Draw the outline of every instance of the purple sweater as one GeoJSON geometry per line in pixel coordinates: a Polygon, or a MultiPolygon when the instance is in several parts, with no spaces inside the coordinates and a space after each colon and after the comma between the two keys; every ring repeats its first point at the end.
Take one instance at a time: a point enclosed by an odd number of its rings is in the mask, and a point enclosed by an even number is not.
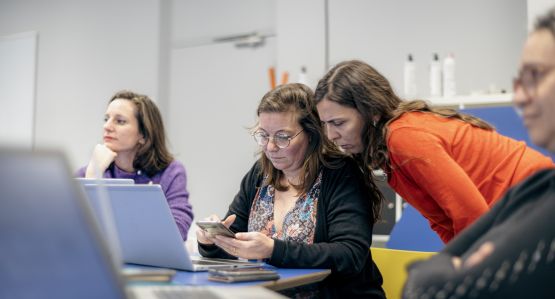
{"type": "MultiPolygon", "coordinates": [[[[178,161],[174,159],[167,168],[151,177],[149,177],[140,171],[141,170],[131,173],[122,170],[113,163],[105,172],[103,178],[118,178],[133,179],[136,184],[160,184],[165,195],[169,206],[178,228],[182,236],[183,240],[187,240],[187,234],[193,219],[192,207],[188,200],[189,194],[186,188],[187,179],[184,166],[178,161]]],[[[76,177],[85,177],[86,167],[78,169],[76,177]]]]}

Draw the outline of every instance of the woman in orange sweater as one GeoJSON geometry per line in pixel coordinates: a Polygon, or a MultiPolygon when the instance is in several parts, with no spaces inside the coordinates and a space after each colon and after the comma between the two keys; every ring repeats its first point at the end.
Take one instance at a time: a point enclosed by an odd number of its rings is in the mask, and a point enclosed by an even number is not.
{"type": "Polygon", "coordinates": [[[317,108],[329,138],[345,151],[354,155],[372,186],[372,170],[382,168],[387,175],[390,186],[429,220],[431,227],[443,241],[447,242],[487,211],[509,188],[540,169],[555,167],[551,159],[526,146],[524,142],[517,141],[499,134],[489,124],[478,118],[448,109],[431,108],[425,101],[402,101],[393,91],[388,80],[372,67],[361,61],[346,61],[335,66],[319,81],[316,91],[317,108]]]}

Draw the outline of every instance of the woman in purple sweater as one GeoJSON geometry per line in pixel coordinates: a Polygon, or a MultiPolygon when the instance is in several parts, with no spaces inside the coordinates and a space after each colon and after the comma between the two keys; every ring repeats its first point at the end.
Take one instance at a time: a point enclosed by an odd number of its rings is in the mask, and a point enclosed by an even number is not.
{"type": "Polygon", "coordinates": [[[77,177],[94,178],[98,174],[105,178],[122,178],[133,179],[136,184],[160,184],[182,237],[186,240],[188,231],[193,219],[192,207],[188,200],[189,194],[186,188],[186,175],[184,166],[169,153],[166,144],[165,130],[159,110],[153,101],[147,96],[128,91],[120,91],[111,97],[106,111],[103,138],[104,143],[96,145],[88,165],[78,170],[77,177]]]}

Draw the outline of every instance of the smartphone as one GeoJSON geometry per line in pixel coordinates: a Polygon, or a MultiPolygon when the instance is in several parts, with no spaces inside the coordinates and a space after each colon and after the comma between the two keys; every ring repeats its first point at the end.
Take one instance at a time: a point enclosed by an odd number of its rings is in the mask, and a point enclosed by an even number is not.
{"type": "Polygon", "coordinates": [[[227,269],[210,269],[208,279],[213,281],[228,282],[253,281],[260,280],[275,280],[280,278],[279,274],[274,270],[257,267],[258,268],[249,268],[227,269]]]}
{"type": "Polygon", "coordinates": [[[210,235],[222,235],[228,237],[235,238],[235,233],[233,232],[228,228],[221,222],[217,221],[197,221],[196,224],[202,229],[210,235]]]}
{"type": "Polygon", "coordinates": [[[261,267],[250,267],[246,268],[227,268],[213,269],[209,269],[209,274],[214,275],[237,276],[243,276],[257,274],[274,274],[278,273],[274,270],[268,269],[261,267]]]}
{"type": "Polygon", "coordinates": [[[161,282],[167,282],[171,281],[175,274],[177,273],[176,270],[163,268],[123,268],[122,272],[125,278],[129,281],[138,281],[161,282]]]}

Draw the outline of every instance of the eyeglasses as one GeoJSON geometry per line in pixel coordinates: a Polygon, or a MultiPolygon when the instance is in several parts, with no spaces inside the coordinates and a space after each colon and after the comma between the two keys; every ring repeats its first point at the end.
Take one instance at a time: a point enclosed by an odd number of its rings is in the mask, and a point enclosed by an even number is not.
{"type": "Polygon", "coordinates": [[[532,67],[526,67],[520,70],[518,76],[513,79],[513,90],[515,93],[518,88],[522,88],[524,92],[527,97],[535,97],[537,92],[537,88],[541,80],[553,70],[555,66],[539,67],[534,66],[532,67]]]}
{"type": "Polygon", "coordinates": [[[257,131],[253,133],[253,136],[255,140],[259,146],[266,146],[269,142],[271,139],[275,145],[279,148],[281,149],[285,148],[289,146],[292,139],[293,139],[300,134],[303,130],[301,130],[293,136],[289,136],[285,134],[281,133],[279,133],[271,137],[267,134],[266,133],[261,131],[257,131]]]}

